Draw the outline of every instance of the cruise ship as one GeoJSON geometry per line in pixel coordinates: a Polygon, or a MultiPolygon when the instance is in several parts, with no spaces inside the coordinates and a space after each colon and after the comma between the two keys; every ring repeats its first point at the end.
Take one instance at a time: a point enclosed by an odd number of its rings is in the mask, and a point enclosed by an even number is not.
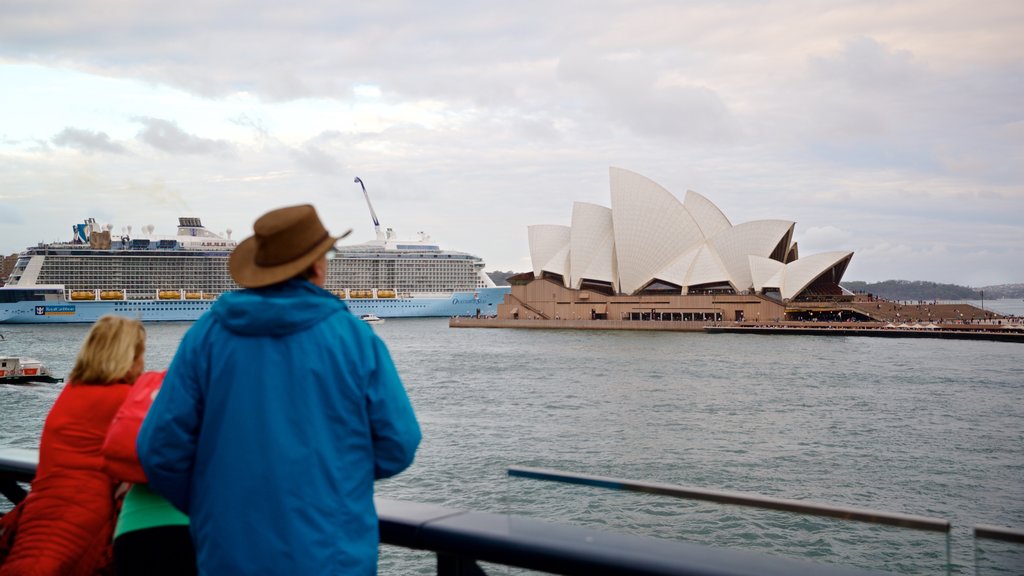
{"type": "MultiPolygon", "coordinates": [[[[0,323],[68,323],[93,322],[105,314],[119,314],[147,321],[194,321],[210,308],[220,294],[241,288],[230,277],[227,262],[236,241],[206,229],[198,218],[180,218],[176,236],[154,236],[152,226],[144,226],[140,237],[133,237],[127,227],[120,237],[111,237],[112,225],[98,225],[93,218],[74,226],[71,241],[39,244],[21,253],[5,287],[0,287],[0,323]]],[[[325,288],[344,300],[353,314],[360,316],[371,314],[381,318],[418,317],[493,316],[509,288],[496,286],[484,272],[484,260],[471,254],[443,249],[422,232],[413,240],[400,240],[390,227],[383,232],[366,195],[377,237],[367,243],[338,247],[338,253],[330,263],[325,288]]]]}

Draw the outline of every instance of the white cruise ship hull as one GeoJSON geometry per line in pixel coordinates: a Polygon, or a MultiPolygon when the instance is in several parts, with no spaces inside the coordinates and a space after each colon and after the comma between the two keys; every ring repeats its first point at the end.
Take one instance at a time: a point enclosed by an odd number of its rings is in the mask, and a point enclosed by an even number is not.
{"type": "MultiPolygon", "coordinates": [[[[213,300],[155,300],[108,301],[29,301],[0,303],[0,323],[14,324],[65,323],[92,323],[104,315],[113,314],[139,319],[145,322],[176,321],[195,321],[213,305],[213,300]]],[[[509,287],[487,287],[469,291],[457,291],[446,297],[369,298],[344,300],[350,311],[356,315],[373,314],[381,318],[418,317],[489,316],[496,314],[498,305],[510,291],[509,287]]]]}
{"type": "Polygon", "coordinates": [[[195,321],[212,306],[213,300],[173,300],[138,300],[136,301],[96,301],[74,302],[67,301],[47,302],[34,302],[30,301],[0,304],[0,324],[91,323],[108,314],[119,315],[139,319],[146,322],[167,321],[195,321]]]}
{"type": "Polygon", "coordinates": [[[481,288],[471,291],[457,291],[446,297],[426,297],[355,299],[344,300],[352,313],[358,316],[373,314],[380,318],[419,317],[488,316],[496,315],[498,306],[510,291],[510,286],[481,288]]]}
{"type": "MultiPolygon", "coordinates": [[[[176,236],[154,236],[152,226],[143,226],[143,237],[130,237],[130,226],[120,238],[112,234],[112,225],[98,225],[92,217],[74,226],[72,241],[41,243],[20,254],[5,286],[0,286],[0,323],[90,323],[109,313],[151,321],[194,321],[207,311],[219,295],[240,289],[228,271],[229,255],[238,243],[207,230],[198,218],[181,216],[176,236]]],[[[334,258],[329,262],[324,288],[343,299],[355,315],[372,314],[381,318],[414,317],[493,316],[510,287],[496,287],[484,271],[484,261],[471,254],[443,249],[422,233],[417,240],[398,239],[390,229],[371,242],[337,247],[334,258]]]]}

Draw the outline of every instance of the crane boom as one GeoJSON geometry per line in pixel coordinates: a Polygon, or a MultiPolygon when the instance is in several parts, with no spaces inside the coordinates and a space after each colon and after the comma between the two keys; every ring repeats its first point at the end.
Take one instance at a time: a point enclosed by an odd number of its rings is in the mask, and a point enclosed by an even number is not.
{"type": "Polygon", "coordinates": [[[359,177],[355,177],[354,181],[360,184],[374,224],[374,227],[377,240],[384,241],[384,236],[380,228],[379,222],[374,210],[363,181],[359,177]]]}

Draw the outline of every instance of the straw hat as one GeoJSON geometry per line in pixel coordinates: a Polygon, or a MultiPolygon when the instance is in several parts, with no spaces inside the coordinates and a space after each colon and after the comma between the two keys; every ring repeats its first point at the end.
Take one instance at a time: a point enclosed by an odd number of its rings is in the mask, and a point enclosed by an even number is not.
{"type": "Polygon", "coordinates": [[[247,288],[263,287],[293,278],[313,264],[340,240],[351,234],[351,229],[336,237],[331,237],[320,220],[313,206],[307,204],[273,210],[260,217],[253,226],[254,235],[240,242],[229,257],[229,270],[234,280],[240,285],[247,288]]]}

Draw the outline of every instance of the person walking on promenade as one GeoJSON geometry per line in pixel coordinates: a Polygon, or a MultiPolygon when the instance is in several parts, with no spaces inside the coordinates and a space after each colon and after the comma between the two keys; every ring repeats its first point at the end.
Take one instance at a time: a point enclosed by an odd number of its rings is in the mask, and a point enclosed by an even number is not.
{"type": "Polygon", "coordinates": [[[117,513],[115,493],[118,483],[102,470],[101,449],[109,426],[136,379],[144,369],[145,331],[140,321],[109,315],[98,319],[88,333],[64,387],[47,416],[42,432],[37,471],[28,496],[4,519],[2,532],[13,530],[14,542],[7,559],[0,558],[0,573],[4,576],[29,575],[91,575],[112,570],[112,539],[117,513]]]}
{"type": "Polygon", "coordinates": [[[189,516],[200,574],[375,574],[379,541],[378,521],[373,501],[373,480],[396,475],[410,465],[422,436],[415,414],[387,349],[370,326],[349,312],[345,303],[323,289],[335,243],[346,235],[331,237],[311,205],[273,209],[254,222],[254,234],[236,247],[229,259],[230,274],[246,290],[225,294],[186,333],[139,434],[136,448],[151,488],[189,516]]]}

